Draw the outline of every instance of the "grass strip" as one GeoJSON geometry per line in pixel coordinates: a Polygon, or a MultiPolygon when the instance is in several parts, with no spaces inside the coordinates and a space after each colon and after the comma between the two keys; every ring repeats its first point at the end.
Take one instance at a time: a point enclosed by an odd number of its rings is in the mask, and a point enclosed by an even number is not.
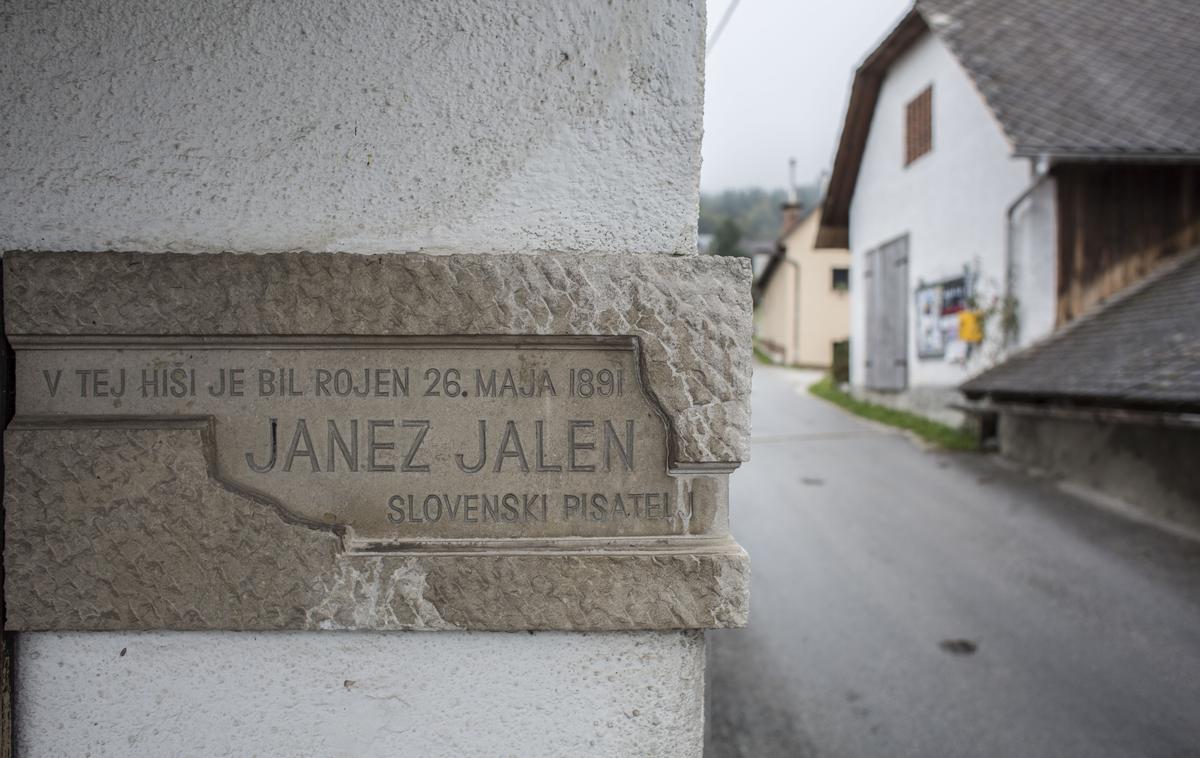
{"type": "Polygon", "coordinates": [[[966,430],[945,425],[915,414],[860,400],[841,390],[826,376],[808,389],[812,394],[859,416],[894,427],[910,431],[932,445],[949,450],[972,451],[979,448],[974,436],[966,430]]]}

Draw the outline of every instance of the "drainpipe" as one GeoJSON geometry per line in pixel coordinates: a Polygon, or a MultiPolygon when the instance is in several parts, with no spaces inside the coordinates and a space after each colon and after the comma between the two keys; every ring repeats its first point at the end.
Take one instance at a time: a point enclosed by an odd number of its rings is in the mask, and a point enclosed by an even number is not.
{"type": "MultiPolygon", "coordinates": [[[[1047,155],[1043,154],[1033,160],[1034,179],[1007,207],[1005,217],[1005,242],[1003,266],[1004,270],[1004,304],[1011,302],[1013,286],[1014,228],[1013,217],[1017,208],[1035,192],[1037,191],[1049,176],[1049,159],[1047,155]]],[[[1011,338],[1007,331],[1004,335],[1005,348],[1009,346],[1011,338]]]]}
{"type": "Polygon", "coordinates": [[[792,363],[797,363],[799,357],[800,323],[800,265],[796,262],[787,258],[786,247],[783,256],[779,262],[792,266],[794,270],[793,299],[792,307],[793,317],[792,347],[795,354],[792,363]]]}

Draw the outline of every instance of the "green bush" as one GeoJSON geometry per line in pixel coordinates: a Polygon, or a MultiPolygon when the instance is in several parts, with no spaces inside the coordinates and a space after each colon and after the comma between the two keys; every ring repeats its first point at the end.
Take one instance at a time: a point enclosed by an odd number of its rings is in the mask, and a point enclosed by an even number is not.
{"type": "Polygon", "coordinates": [[[849,382],[849,339],[832,343],[833,347],[831,371],[832,381],[836,384],[844,384],[849,382]]]}

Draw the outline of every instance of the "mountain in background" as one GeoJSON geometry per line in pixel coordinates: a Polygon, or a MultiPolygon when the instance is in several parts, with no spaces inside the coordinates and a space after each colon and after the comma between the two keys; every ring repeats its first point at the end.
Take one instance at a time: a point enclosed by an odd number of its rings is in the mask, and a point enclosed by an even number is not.
{"type": "MultiPolygon", "coordinates": [[[[782,221],[781,205],[787,200],[787,190],[775,189],[750,188],[712,193],[701,193],[698,232],[713,241],[713,252],[719,254],[747,255],[754,242],[776,241],[780,233],[782,221]]],[[[819,190],[816,184],[798,187],[798,197],[805,207],[812,207],[819,199],[819,190]]]]}

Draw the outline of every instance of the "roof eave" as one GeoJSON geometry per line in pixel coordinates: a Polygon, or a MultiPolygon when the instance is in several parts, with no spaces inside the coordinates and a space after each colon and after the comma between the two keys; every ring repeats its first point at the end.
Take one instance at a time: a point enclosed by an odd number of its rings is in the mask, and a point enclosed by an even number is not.
{"type": "Polygon", "coordinates": [[[1019,158],[1043,158],[1057,164],[1078,163],[1188,164],[1200,164],[1200,152],[1149,150],[1123,150],[1117,149],[1054,147],[1031,145],[1021,145],[1014,148],[1013,155],[1019,158]]]}
{"type": "Polygon", "coordinates": [[[886,71],[897,58],[910,48],[915,41],[929,31],[929,26],[916,8],[912,8],[857,68],[853,80],[849,99],[826,196],[816,244],[817,248],[848,247],[849,210],[880,88],[886,71]]]}
{"type": "Polygon", "coordinates": [[[974,413],[989,412],[1034,417],[1039,419],[1084,420],[1105,423],[1115,423],[1200,429],[1200,406],[1193,402],[1149,401],[1134,401],[1110,398],[1085,398],[1036,394],[1014,394],[1001,396],[967,395],[975,403],[967,407],[974,413]]]}

